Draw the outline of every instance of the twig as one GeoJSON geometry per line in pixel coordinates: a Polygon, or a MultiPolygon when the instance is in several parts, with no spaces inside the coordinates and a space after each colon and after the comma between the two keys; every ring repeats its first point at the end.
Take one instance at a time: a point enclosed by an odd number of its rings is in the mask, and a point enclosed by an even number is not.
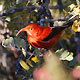
{"type": "MultiPolygon", "coordinates": [[[[7,12],[0,14],[0,17],[7,16],[8,16],[16,12],[18,12],[24,10],[29,11],[30,10],[34,11],[33,10],[40,7],[37,6],[27,6],[27,8],[25,7],[13,8],[11,8],[7,11],[9,12],[7,12]]],[[[59,6],[57,5],[55,6],[50,6],[47,8],[52,9],[59,9],[59,6]]]]}
{"type": "Polygon", "coordinates": [[[57,0],[57,3],[59,7],[59,10],[62,12],[64,8],[63,3],[62,5],[62,0],[57,0]]]}
{"type": "MultiPolygon", "coordinates": [[[[17,53],[18,51],[22,51],[22,49],[14,47],[10,44],[9,45],[9,46],[4,45],[4,41],[3,39],[2,45],[5,49],[6,48],[10,49],[13,53],[17,53]]],[[[31,56],[33,55],[36,56],[36,54],[26,51],[28,52],[25,52],[31,56]]]]}
{"type": "Polygon", "coordinates": [[[18,1],[18,3],[16,3],[16,2],[12,4],[12,8],[13,7],[22,3],[26,2],[28,0],[21,0],[23,1],[18,1]]]}
{"type": "Polygon", "coordinates": [[[76,0],[77,5],[80,6],[80,4],[79,0],[76,0]]]}
{"type": "Polygon", "coordinates": [[[14,22],[6,20],[3,20],[3,21],[8,23],[11,24],[18,24],[23,25],[25,23],[23,22],[14,22]]]}
{"type": "Polygon", "coordinates": [[[26,3],[26,8],[28,6],[31,1],[32,0],[28,0],[27,5],[26,3]]]}

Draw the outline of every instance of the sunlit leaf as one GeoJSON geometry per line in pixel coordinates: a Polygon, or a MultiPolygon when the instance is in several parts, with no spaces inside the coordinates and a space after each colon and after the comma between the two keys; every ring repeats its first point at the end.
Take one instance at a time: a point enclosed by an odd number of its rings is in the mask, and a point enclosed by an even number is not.
{"type": "Polygon", "coordinates": [[[22,67],[23,68],[26,70],[29,70],[29,67],[25,61],[21,60],[20,59],[20,64],[22,67]]]}
{"type": "Polygon", "coordinates": [[[46,17],[45,15],[45,19],[48,19],[47,15],[46,17]]]}
{"type": "Polygon", "coordinates": [[[27,54],[24,48],[22,48],[22,52],[25,57],[26,57],[26,53],[27,54]]]}
{"type": "Polygon", "coordinates": [[[38,58],[35,56],[36,57],[33,57],[30,59],[36,63],[39,62],[38,58]]]}
{"type": "Polygon", "coordinates": [[[70,61],[73,60],[73,53],[69,53],[68,51],[67,54],[65,52],[64,55],[63,54],[60,56],[60,60],[67,60],[67,61],[70,61]],[[63,55],[63,56],[62,55],[63,55]]]}
{"type": "Polygon", "coordinates": [[[80,22],[77,20],[75,20],[72,26],[72,30],[76,32],[80,32],[80,22]]]}
{"type": "Polygon", "coordinates": [[[33,23],[33,21],[30,21],[30,23],[33,23]]]}
{"type": "Polygon", "coordinates": [[[66,58],[69,54],[69,52],[65,51],[61,54],[60,58],[61,57],[62,58],[66,58]]]}
{"type": "Polygon", "coordinates": [[[11,21],[10,17],[6,17],[6,19],[4,20],[11,21]]]}
{"type": "Polygon", "coordinates": [[[73,60],[73,53],[72,53],[64,59],[68,60],[66,61],[70,61],[73,60]]]}
{"type": "Polygon", "coordinates": [[[69,6],[71,10],[69,11],[71,12],[67,12],[71,15],[74,15],[69,19],[71,19],[80,14],[80,7],[76,5],[72,4],[69,6]]]}
{"type": "Polygon", "coordinates": [[[69,4],[69,7],[71,10],[75,8],[77,6],[75,4],[71,4],[70,6],[69,4]]]}
{"type": "Polygon", "coordinates": [[[80,14],[80,8],[78,7],[73,9],[73,13],[76,15],[80,14]]]}
{"type": "Polygon", "coordinates": [[[56,51],[55,54],[60,55],[61,55],[64,50],[63,48],[61,49],[56,51]]]}
{"type": "Polygon", "coordinates": [[[36,12],[38,12],[38,9],[33,10],[36,12]]]}
{"type": "Polygon", "coordinates": [[[73,53],[71,52],[66,51],[68,50],[61,49],[59,51],[58,49],[55,53],[60,56],[60,60],[65,60],[69,61],[73,60],[73,53]]]}
{"type": "Polygon", "coordinates": [[[32,48],[31,44],[29,47],[30,51],[32,48]]]}

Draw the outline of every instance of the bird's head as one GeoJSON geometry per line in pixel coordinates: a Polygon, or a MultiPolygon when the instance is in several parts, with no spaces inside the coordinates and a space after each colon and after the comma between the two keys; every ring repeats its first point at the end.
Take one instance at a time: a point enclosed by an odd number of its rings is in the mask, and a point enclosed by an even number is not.
{"type": "Polygon", "coordinates": [[[24,31],[28,32],[27,33],[27,35],[36,37],[37,36],[41,34],[41,30],[39,26],[35,24],[31,24],[26,27],[21,29],[16,35],[16,36],[20,33],[24,31]]]}

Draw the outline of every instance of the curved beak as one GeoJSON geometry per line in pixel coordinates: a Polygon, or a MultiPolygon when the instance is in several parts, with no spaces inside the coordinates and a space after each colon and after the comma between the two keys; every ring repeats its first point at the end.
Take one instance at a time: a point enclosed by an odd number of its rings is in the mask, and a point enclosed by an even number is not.
{"type": "Polygon", "coordinates": [[[18,35],[19,34],[24,31],[27,31],[25,30],[27,29],[23,28],[19,31],[18,32],[16,35],[17,37],[18,35]]]}

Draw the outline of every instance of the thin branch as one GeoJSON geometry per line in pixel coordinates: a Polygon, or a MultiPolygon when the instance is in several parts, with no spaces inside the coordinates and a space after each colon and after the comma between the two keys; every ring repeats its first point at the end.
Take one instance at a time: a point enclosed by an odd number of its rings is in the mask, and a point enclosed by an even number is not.
{"type": "Polygon", "coordinates": [[[8,23],[11,24],[18,24],[23,25],[25,23],[23,22],[14,22],[6,20],[3,20],[3,21],[8,23]]]}
{"type": "MultiPolygon", "coordinates": [[[[22,49],[14,47],[10,44],[9,45],[9,46],[4,45],[4,41],[3,39],[2,46],[5,48],[9,49],[14,53],[18,53],[16,52],[22,51],[22,49]]],[[[30,56],[35,55],[33,56],[38,56],[35,54],[27,51],[26,53],[30,55],[30,56]]]]}
{"type": "Polygon", "coordinates": [[[77,5],[80,6],[80,4],[79,0],[76,0],[77,5]]]}
{"type": "Polygon", "coordinates": [[[62,12],[64,8],[62,1],[63,0],[57,0],[57,3],[59,7],[59,10],[62,12]]]}
{"type": "Polygon", "coordinates": [[[26,3],[26,8],[28,6],[31,1],[32,0],[28,0],[27,5],[26,3]]]}
{"type": "MultiPolygon", "coordinates": [[[[26,6],[28,7],[23,7],[15,8],[11,8],[7,11],[9,12],[7,12],[0,14],[0,17],[4,16],[8,16],[16,12],[18,12],[24,10],[29,11],[30,10],[34,11],[33,10],[40,7],[37,6],[26,6]]],[[[59,9],[59,6],[57,5],[55,6],[50,6],[47,8],[52,9],[59,9]]]]}

